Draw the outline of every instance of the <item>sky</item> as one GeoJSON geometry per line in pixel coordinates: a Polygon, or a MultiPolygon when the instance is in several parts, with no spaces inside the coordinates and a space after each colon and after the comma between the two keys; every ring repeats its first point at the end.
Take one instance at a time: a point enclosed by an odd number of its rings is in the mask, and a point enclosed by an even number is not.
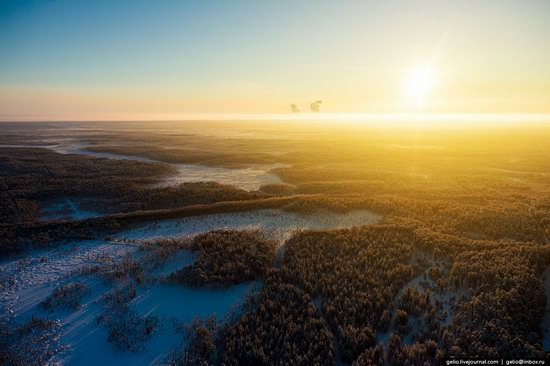
{"type": "Polygon", "coordinates": [[[174,119],[204,115],[276,115],[290,113],[290,104],[295,103],[303,114],[311,114],[310,103],[321,100],[321,112],[333,114],[397,114],[402,113],[479,114],[550,114],[550,0],[476,0],[450,1],[440,0],[328,1],[280,0],[276,1],[238,0],[155,1],[137,0],[0,0],[0,120],[29,120],[174,119]],[[430,77],[422,76],[427,68],[430,77]]]}

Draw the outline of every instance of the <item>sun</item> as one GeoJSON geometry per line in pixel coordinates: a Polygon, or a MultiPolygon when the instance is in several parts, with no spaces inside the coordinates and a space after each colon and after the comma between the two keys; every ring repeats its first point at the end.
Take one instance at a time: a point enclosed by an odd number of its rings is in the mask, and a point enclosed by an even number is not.
{"type": "Polygon", "coordinates": [[[423,66],[412,70],[406,79],[405,88],[407,104],[421,109],[424,105],[426,97],[433,87],[434,81],[434,74],[430,66],[423,66]]]}

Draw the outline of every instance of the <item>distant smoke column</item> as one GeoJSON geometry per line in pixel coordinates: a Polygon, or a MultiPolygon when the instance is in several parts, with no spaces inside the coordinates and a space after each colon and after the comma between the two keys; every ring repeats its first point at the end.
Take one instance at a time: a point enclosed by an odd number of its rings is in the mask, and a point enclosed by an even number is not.
{"type": "Polygon", "coordinates": [[[310,108],[312,112],[319,112],[322,102],[321,100],[318,100],[310,104],[310,108]]]}

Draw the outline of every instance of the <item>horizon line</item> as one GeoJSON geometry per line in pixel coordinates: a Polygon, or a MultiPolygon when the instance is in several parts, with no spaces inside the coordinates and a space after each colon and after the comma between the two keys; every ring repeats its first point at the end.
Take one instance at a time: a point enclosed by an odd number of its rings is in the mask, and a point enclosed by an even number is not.
{"type": "Polygon", "coordinates": [[[316,113],[193,113],[141,114],[129,115],[114,114],[97,115],[86,117],[79,115],[62,115],[56,118],[24,115],[0,115],[0,123],[33,122],[125,122],[200,121],[235,121],[239,120],[246,121],[315,121],[384,122],[516,122],[550,122],[550,113],[413,113],[326,113],[322,112],[316,113]]]}

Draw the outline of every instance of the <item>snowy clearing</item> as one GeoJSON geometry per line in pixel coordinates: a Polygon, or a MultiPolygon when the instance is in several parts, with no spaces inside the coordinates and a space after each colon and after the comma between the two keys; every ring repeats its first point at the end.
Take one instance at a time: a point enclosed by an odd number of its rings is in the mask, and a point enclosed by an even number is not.
{"type": "Polygon", "coordinates": [[[105,294],[128,285],[127,280],[108,280],[100,275],[102,270],[88,270],[118,264],[123,258],[132,258],[145,268],[149,264],[140,260],[147,260],[148,249],[140,250],[137,245],[115,244],[98,240],[79,242],[54,249],[36,251],[24,259],[3,261],[0,265],[0,291],[1,319],[14,329],[34,319],[52,319],[55,325],[50,332],[55,332],[55,351],[47,364],[74,365],[136,365],[163,362],[176,349],[182,349],[184,340],[183,324],[198,316],[216,315],[219,319],[223,319],[234,311],[256,285],[252,283],[237,286],[224,290],[202,290],[158,283],[154,280],[193,262],[197,255],[186,250],[180,251],[155,268],[151,274],[152,282],[137,287],[135,297],[126,305],[128,310],[140,319],[151,316],[158,320],[158,326],[138,351],[119,351],[108,341],[110,329],[98,323],[98,319],[105,311],[105,294]],[[69,287],[76,283],[86,285],[87,291],[82,294],[82,303],[73,309],[61,307],[44,308],[43,304],[57,289],[69,287]]]}
{"type": "Polygon", "coordinates": [[[254,191],[259,189],[262,185],[284,183],[276,174],[269,172],[273,169],[288,166],[285,164],[253,164],[247,167],[239,168],[234,168],[214,167],[197,164],[179,164],[162,162],[139,156],[128,155],[90,151],[85,149],[90,145],[73,142],[65,142],[55,145],[0,145],[0,147],[33,148],[45,148],[61,154],[73,154],[120,160],[131,160],[135,161],[166,164],[174,167],[178,172],[174,175],[169,177],[154,186],[159,187],[176,186],[179,184],[189,182],[204,182],[211,181],[231,186],[248,191],[254,191]]]}
{"type": "Polygon", "coordinates": [[[275,209],[266,209],[257,211],[237,213],[226,213],[201,216],[189,217],[179,219],[153,222],[134,229],[121,232],[114,237],[118,240],[125,241],[148,239],[152,240],[169,237],[191,237],[206,231],[222,229],[259,230],[269,237],[281,244],[295,232],[300,230],[313,229],[343,228],[377,223],[383,217],[367,210],[358,210],[342,213],[322,212],[307,216],[275,209]]]}
{"type": "Polygon", "coordinates": [[[0,262],[0,307],[2,314],[17,317],[31,310],[50,295],[52,290],[74,272],[85,265],[101,264],[107,258],[118,258],[135,250],[136,246],[110,243],[102,240],[76,242],[53,249],[35,251],[22,259],[0,262]]]}
{"type": "Polygon", "coordinates": [[[201,233],[218,229],[259,230],[281,244],[298,230],[309,229],[341,228],[376,223],[382,217],[369,211],[354,211],[343,214],[325,212],[306,216],[279,210],[261,210],[253,212],[218,214],[148,223],[115,235],[114,242],[99,240],[74,242],[54,249],[35,250],[22,259],[10,259],[0,262],[0,317],[13,329],[34,319],[51,319],[55,325],[56,342],[53,356],[47,355],[50,364],[71,365],[132,365],[162,363],[176,350],[181,350],[184,344],[183,324],[198,316],[204,317],[214,315],[221,320],[235,313],[246,295],[261,288],[261,283],[247,283],[221,290],[199,289],[163,283],[163,277],[195,261],[196,253],[183,249],[156,249],[151,243],[160,238],[188,238],[201,233]],[[45,307],[40,305],[54,294],[67,293],[69,304],[73,299],[70,291],[60,291],[72,288],[76,282],[87,289],[79,294],[77,303],[68,308],[63,306],[45,307]],[[105,295],[128,287],[132,288],[132,296],[118,305],[118,310],[123,317],[104,318],[110,312],[105,295]],[[132,350],[120,350],[109,340],[116,334],[124,334],[128,326],[139,331],[127,340],[132,350]],[[132,263],[145,272],[136,278],[126,268],[132,268],[132,263]]]}
{"type": "Polygon", "coordinates": [[[96,212],[87,210],[83,210],[79,208],[79,204],[70,198],[65,196],[63,200],[53,203],[43,208],[44,215],[40,219],[47,221],[49,220],[66,219],[78,220],[83,219],[100,216],[100,214],[96,212]]]}

